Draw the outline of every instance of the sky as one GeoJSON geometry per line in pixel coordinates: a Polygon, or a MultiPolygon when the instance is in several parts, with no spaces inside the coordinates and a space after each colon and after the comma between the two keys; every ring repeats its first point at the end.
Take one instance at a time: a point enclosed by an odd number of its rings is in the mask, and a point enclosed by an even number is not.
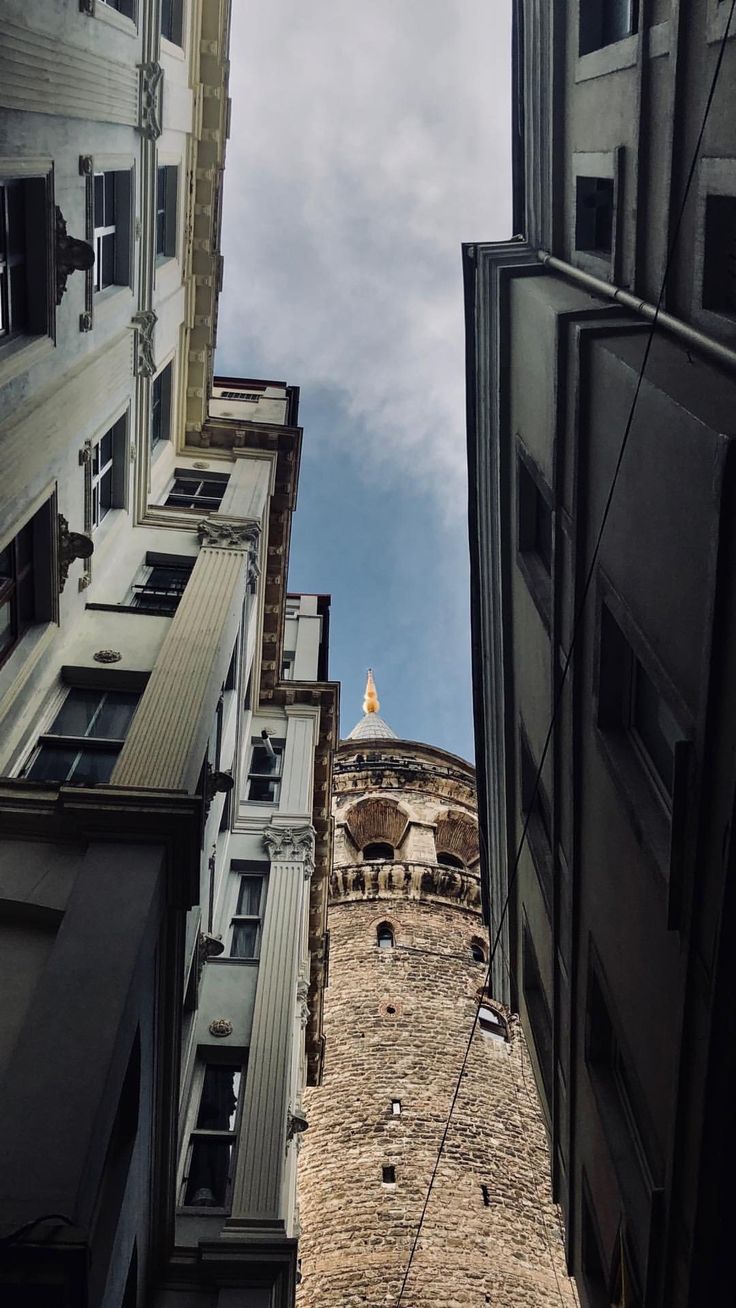
{"type": "Polygon", "coordinates": [[[470,646],[461,242],[510,237],[510,0],[233,0],[231,67],[232,124],[226,159],[223,217],[224,283],[219,312],[216,370],[231,376],[278,378],[301,388],[299,420],[304,436],[297,510],[293,521],[289,590],[331,593],[330,677],[342,682],[341,735],[360,719],[366,668],[373,666],[383,715],[400,737],[424,741],[473,758],[470,646]]]}

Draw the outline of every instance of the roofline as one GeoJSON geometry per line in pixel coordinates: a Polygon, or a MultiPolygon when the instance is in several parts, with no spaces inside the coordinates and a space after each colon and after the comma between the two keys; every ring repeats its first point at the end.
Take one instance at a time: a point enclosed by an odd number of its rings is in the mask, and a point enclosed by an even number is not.
{"type": "Polygon", "coordinates": [[[412,753],[421,751],[435,754],[470,773],[475,782],[476,770],[475,765],[459,756],[434,745],[428,744],[424,742],[382,737],[361,737],[356,739],[346,738],[339,741],[335,752],[342,755],[352,750],[360,750],[365,748],[400,749],[412,753]]]}

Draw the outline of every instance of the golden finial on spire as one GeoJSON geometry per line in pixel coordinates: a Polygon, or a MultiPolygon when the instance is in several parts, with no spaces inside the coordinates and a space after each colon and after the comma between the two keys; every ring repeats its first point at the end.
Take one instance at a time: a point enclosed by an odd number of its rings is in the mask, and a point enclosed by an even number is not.
{"type": "Polygon", "coordinates": [[[372,669],[368,668],[367,679],[363,703],[363,707],[364,713],[376,713],[380,710],[380,705],[373,676],[372,669]]]}

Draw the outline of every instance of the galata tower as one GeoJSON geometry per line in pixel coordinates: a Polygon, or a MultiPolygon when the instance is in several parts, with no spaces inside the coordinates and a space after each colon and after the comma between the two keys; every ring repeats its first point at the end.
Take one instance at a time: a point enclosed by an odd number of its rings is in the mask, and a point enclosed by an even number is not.
{"type": "Polygon", "coordinates": [[[381,717],[373,679],[369,672],[363,717],[336,751],[334,771],[334,860],[329,899],[329,973],[324,1012],[325,1047],[322,1083],[304,1096],[309,1128],[300,1140],[299,1186],[301,1279],[297,1308],[519,1308],[572,1308],[578,1301],[566,1271],[558,1213],[550,1198],[547,1141],[527,1049],[517,1020],[485,991],[489,946],[480,906],[478,832],[473,768],[463,760],[430,746],[400,739],[381,717]],[[438,1154],[457,1087],[456,1098],[438,1163],[438,1154]]]}

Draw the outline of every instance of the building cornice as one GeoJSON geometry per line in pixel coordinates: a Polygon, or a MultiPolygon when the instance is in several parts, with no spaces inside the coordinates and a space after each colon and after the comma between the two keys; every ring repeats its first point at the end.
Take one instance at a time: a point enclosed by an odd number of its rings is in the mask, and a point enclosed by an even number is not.
{"type": "Polygon", "coordinates": [[[480,878],[471,872],[423,862],[382,862],[337,865],[331,870],[329,895],[330,903],[405,898],[413,900],[442,900],[457,908],[468,910],[479,915],[481,911],[480,878]]]}

